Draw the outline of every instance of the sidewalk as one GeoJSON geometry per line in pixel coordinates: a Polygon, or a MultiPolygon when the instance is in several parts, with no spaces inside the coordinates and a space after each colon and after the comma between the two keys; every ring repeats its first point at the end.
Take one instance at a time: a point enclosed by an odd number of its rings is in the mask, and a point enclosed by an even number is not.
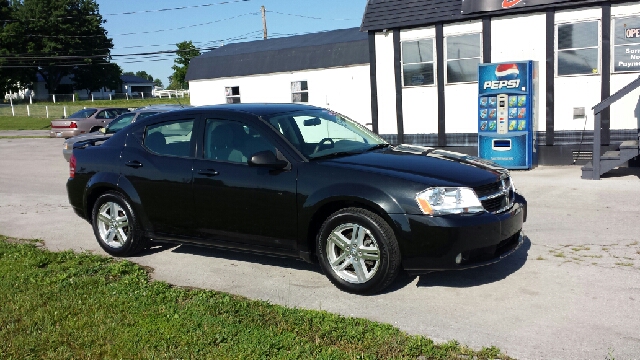
{"type": "Polygon", "coordinates": [[[32,137],[36,136],[49,137],[49,130],[2,130],[4,131],[0,131],[0,137],[16,137],[27,136],[32,137]]]}

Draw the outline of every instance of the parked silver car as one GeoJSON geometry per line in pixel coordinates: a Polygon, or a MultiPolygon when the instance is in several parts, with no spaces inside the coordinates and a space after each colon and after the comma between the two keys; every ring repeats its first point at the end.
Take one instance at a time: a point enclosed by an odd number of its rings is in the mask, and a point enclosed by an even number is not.
{"type": "Polygon", "coordinates": [[[64,142],[63,149],[63,156],[68,163],[73,150],[73,144],[79,141],[102,137],[110,137],[124,127],[136,121],[156,114],[178,109],[182,108],[182,106],[174,105],[163,105],[159,106],[150,106],[137,109],[131,112],[124,113],[116,118],[105,127],[97,131],[79,135],[69,138],[64,142]]]}
{"type": "Polygon", "coordinates": [[[96,131],[102,128],[108,124],[118,116],[129,111],[127,108],[86,108],[76,112],[65,119],[57,119],[51,121],[50,137],[60,137],[67,138],[96,131]]]}

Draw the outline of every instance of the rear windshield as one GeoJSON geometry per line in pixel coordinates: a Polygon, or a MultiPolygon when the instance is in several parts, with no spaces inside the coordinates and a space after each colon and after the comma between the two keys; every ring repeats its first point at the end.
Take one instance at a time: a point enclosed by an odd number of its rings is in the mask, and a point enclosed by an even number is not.
{"type": "Polygon", "coordinates": [[[96,111],[96,109],[88,108],[87,109],[83,109],[75,113],[71,114],[68,118],[78,119],[87,118],[93,115],[96,111]]]}

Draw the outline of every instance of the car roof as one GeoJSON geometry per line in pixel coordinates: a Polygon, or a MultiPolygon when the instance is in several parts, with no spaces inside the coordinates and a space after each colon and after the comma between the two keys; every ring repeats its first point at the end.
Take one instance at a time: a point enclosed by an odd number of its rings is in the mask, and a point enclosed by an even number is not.
{"type": "Polygon", "coordinates": [[[240,112],[251,114],[258,116],[268,116],[283,113],[305,110],[322,109],[318,107],[304,104],[288,103],[246,103],[244,104],[229,104],[211,105],[199,106],[194,108],[190,108],[176,111],[182,112],[193,111],[221,110],[225,111],[240,112]]]}

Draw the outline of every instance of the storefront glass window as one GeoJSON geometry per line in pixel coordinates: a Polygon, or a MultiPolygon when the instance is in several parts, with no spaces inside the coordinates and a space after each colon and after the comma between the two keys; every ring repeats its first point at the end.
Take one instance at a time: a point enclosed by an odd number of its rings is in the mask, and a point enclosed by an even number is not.
{"type": "Polygon", "coordinates": [[[557,75],[560,76],[568,75],[599,74],[599,21],[589,21],[585,22],[566,24],[561,24],[557,25],[557,75]]]}
{"type": "Polygon", "coordinates": [[[614,19],[613,60],[613,64],[614,72],[619,72],[640,71],[640,16],[634,16],[636,17],[618,18],[614,19]]]}
{"type": "Polygon", "coordinates": [[[434,48],[433,39],[422,39],[415,41],[407,41],[402,43],[403,86],[413,86],[434,85],[434,48]]]}
{"type": "Polygon", "coordinates": [[[474,82],[479,78],[477,72],[481,57],[481,35],[477,33],[475,34],[468,34],[456,36],[450,36],[445,38],[446,44],[446,60],[447,68],[446,75],[447,83],[474,82]]]}

